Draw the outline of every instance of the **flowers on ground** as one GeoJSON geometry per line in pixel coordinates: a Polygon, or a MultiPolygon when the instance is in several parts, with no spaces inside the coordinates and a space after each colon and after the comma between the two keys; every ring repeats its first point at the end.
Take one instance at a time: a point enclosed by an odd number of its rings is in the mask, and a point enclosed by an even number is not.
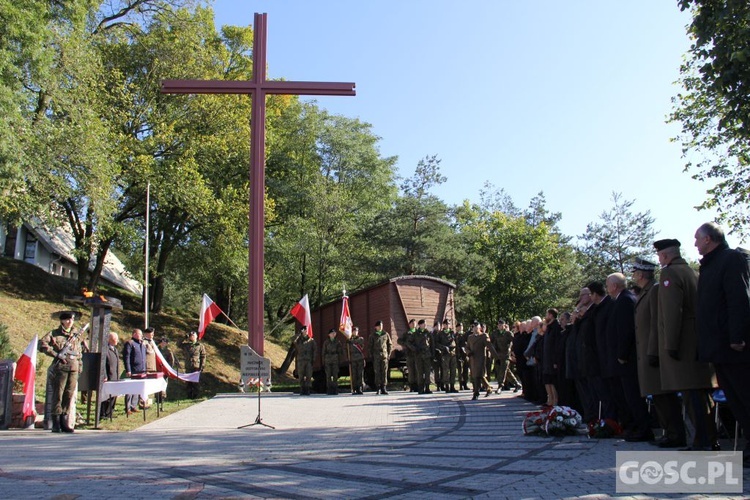
{"type": "Polygon", "coordinates": [[[585,435],[589,433],[588,428],[583,423],[583,419],[577,411],[567,406],[554,406],[550,407],[544,407],[541,411],[528,412],[523,422],[523,430],[525,435],[557,436],[572,435],[585,435]]]}

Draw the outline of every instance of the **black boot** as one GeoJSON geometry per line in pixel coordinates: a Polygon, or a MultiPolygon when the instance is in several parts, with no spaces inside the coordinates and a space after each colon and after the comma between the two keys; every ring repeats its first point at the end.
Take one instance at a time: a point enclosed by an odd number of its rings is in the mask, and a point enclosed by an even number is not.
{"type": "Polygon", "coordinates": [[[387,395],[389,394],[387,390],[386,389],[385,385],[380,385],[381,389],[380,393],[383,395],[387,395]]]}
{"type": "Polygon", "coordinates": [[[424,394],[432,394],[432,392],[429,387],[429,384],[425,386],[424,390],[424,394]]]}
{"type": "Polygon", "coordinates": [[[61,432],[60,423],[60,415],[53,415],[51,416],[52,420],[52,432],[55,433],[59,433],[61,432]]]}
{"type": "Polygon", "coordinates": [[[68,423],[68,416],[67,414],[63,414],[59,416],[60,420],[60,428],[63,433],[74,433],[74,429],[69,426],[68,423]]]}

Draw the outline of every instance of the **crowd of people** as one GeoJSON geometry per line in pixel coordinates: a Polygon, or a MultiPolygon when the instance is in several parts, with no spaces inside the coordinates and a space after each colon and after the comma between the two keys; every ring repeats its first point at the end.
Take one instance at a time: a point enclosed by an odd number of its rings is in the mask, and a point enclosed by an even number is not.
{"type": "MultiPolygon", "coordinates": [[[[60,325],[39,340],[39,351],[53,358],[49,373],[51,380],[51,412],[52,432],[74,433],[74,427],[70,419],[74,414],[75,395],[79,376],[83,369],[83,353],[89,349],[81,334],[83,330],[74,328],[76,312],[64,311],[59,314],[60,325]]],[[[133,330],[131,339],[124,343],[122,350],[118,352],[119,335],[111,331],[106,337],[106,347],[101,351],[105,361],[104,381],[116,381],[122,378],[137,378],[159,373],[162,377],[169,372],[163,363],[157,363],[157,345],[154,327],[143,330],[137,328],[133,330]]],[[[197,332],[192,331],[180,345],[184,358],[184,369],[186,373],[204,370],[206,359],[206,349],[197,339],[197,332]]],[[[158,340],[158,350],[167,365],[179,373],[181,364],[173,350],[169,346],[169,338],[163,337],[158,340]]],[[[125,414],[129,415],[150,405],[138,395],[125,395],[125,414]]],[[[100,403],[100,418],[113,418],[117,398],[111,397],[100,403]]],[[[198,382],[187,382],[187,397],[195,399],[199,394],[198,382]]],[[[162,405],[166,392],[157,393],[157,404],[162,405]]]]}

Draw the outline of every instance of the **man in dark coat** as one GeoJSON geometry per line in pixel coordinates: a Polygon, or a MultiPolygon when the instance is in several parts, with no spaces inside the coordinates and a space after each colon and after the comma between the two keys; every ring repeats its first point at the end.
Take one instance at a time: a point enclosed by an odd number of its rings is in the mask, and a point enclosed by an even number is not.
{"type": "Polygon", "coordinates": [[[682,417],[682,406],[676,392],[662,389],[659,365],[658,326],[658,284],[654,277],[657,264],[638,258],[633,266],[633,278],[640,290],[637,297],[635,318],[637,361],[639,384],[642,398],[651,395],[659,424],[664,431],[664,436],[653,443],[662,448],[673,448],[685,446],[685,429],[682,417]]]}
{"type": "MultiPolygon", "coordinates": [[[[747,382],[750,378],[750,275],[750,256],[747,252],[729,249],[722,229],[714,223],[707,223],[700,226],[695,234],[695,245],[702,256],[698,286],[697,316],[698,338],[698,354],[700,360],[712,362],[717,374],[719,385],[723,389],[732,412],[741,426],[745,436],[750,436],[750,386],[747,382]]],[[[748,440],[743,454],[745,467],[750,463],[750,440],[748,440]]]]}
{"type": "Polygon", "coordinates": [[[697,353],[697,334],[695,326],[695,316],[698,276],[680,255],[680,242],[675,239],[662,239],[654,243],[661,266],[658,307],[658,329],[660,372],[662,388],[667,391],[682,392],[687,412],[695,430],[694,439],[690,449],[697,451],[707,451],[718,448],[716,441],[716,428],[711,417],[712,404],[709,393],[716,385],[715,373],[709,363],[699,361],[697,353]]]}
{"type": "MultiPolygon", "coordinates": [[[[116,348],[119,341],[118,333],[110,332],[107,338],[107,347],[105,353],[105,381],[115,381],[119,380],[119,356],[116,348]]],[[[116,396],[110,396],[106,401],[101,402],[100,418],[112,418],[116,400],[116,396]]]]}
{"type": "Polygon", "coordinates": [[[613,355],[618,364],[614,369],[614,375],[619,380],[625,404],[618,407],[618,413],[623,423],[628,423],[624,437],[627,442],[652,441],[654,437],[650,425],[650,420],[646,403],[640,394],[637,370],[637,360],[635,330],[635,305],[636,299],[632,292],[628,290],[626,277],[621,273],[613,273],[608,276],[606,282],[608,292],[613,300],[610,320],[608,324],[608,348],[612,349],[613,355]],[[623,412],[629,412],[627,421],[623,416],[623,412]]]}
{"type": "Polygon", "coordinates": [[[560,333],[562,329],[558,320],[558,313],[557,309],[551,308],[547,310],[545,318],[546,326],[546,331],[543,338],[544,339],[543,348],[542,378],[547,396],[547,404],[553,406],[558,405],[558,393],[557,389],[558,381],[558,369],[556,352],[560,338],[560,333]]]}
{"type": "MultiPolygon", "coordinates": [[[[146,347],[142,340],[142,331],[139,329],[133,329],[131,340],[125,343],[123,350],[123,358],[125,375],[128,379],[134,374],[146,373],[146,347]]],[[[139,395],[125,395],[125,408],[127,415],[138,410],[137,403],[138,405],[139,395]]]]}
{"type": "MultiPolygon", "coordinates": [[[[606,331],[612,305],[612,300],[607,293],[604,285],[599,281],[589,283],[586,287],[590,290],[593,304],[588,313],[591,317],[590,331],[585,335],[584,346],[589,384],[595,397],[595,402],[599,404],[601,418],[617,420],[618,416],[616,404],[617,396],[613,392],[619,393],[621,389],[612,372],[612,363],[608,363],[607,352],[607,340],[606,331]]],[[[620,397],[621,402],[624,397],[620,397]]]]}

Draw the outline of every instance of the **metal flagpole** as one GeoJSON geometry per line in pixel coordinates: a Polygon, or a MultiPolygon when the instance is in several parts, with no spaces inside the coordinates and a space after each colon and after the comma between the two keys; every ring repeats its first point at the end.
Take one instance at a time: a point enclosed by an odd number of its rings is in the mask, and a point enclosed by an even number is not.
{"type": "Polygon", "coordinates": [[[150,225],[150,181],[147,182],[146,199],[145,233],[145,259],[144,282],[144,328],[148,328],[149,324],[149,319],[148,315],[149,311],[149,295],[148,291],[149,287],[149,253],[150,225]]]}

